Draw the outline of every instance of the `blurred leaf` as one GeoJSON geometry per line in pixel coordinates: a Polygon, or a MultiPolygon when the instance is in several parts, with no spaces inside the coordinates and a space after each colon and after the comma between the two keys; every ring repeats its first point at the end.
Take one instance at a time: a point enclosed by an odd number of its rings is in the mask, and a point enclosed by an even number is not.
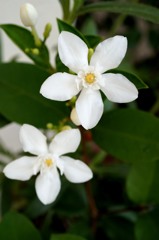
{"type": "Polygon", "coordinates": [[[106,2],[102,1],[104,2],[102,2],[91,4],[86,5],[81,8],[80,9],[78,13],[79,15],[89,13],[91,12],[104,11],[110,12],[117,13],[134,16],[135,17],[139,17],[152,22],[156,24],[159,24],[159,10],[158,8],[143,4],[137,3],[133,3],[123,2],[123,3],[115,1],[113,2],[110,1],[106,2]]]}
{"type": "Polygon", "coordinates": [[[139,203],[143,203],[150,202],[159,203],[159,190],[158,192],[159,186],[159,180],[158,176],[159,168],[159,161],[152,162],[148,162],[142,161],[144,162],[138,162],[133,165],[127,180],[127,191],[130,198],[134,201],[139,203]]]}
{"type": "Polygon", "coordinates": [[[52,235],[50,240],[87,240],[82,237],[70,234],[54,234],[52,235]]]}
{"type": "Polygon", "coordinates": [[[26,50],[37,48],[35,45],[33,36],[32,36],[31,32],[24,28],[13,24],[2,24],[0,27],[8,36],[22,51],[38,65],[49,70],[51,67],[49,61],[49,53],[47,47],[44,45],[43,45],[37,49],[39,49],[39,53],[38,55],[34,54],[30,51],[28,51],[26,50]]]}
{"type": "Polygon", "coordinates": [[[151,114],[137,110],[133,109],[124,109],[120,110],[116,110],[105,113],[102,118],[98,125],[93,130],[93,136],[95,141],[105,150],[109,153],[118,158],[125,161],[131,162],[135,162],[140,161],[140,162],[147,161],[151,161],[158,160],[159,156],[159,120],[151,114]]]}
{"type": "Polygon", "coordinates": [[[70,182],[63,181],[63,185],[61,193],[61,195],[56,203],[55,208],[56,213],[60,215],[68,217],[83,216],[88,210],[88,201],[87,199],[85,190],[83,185],[81,184],[79,184],[75,186],[74,185],[69,183],[70,182]],[[78,201],[75,200],[78,199],[78,201]]]}
{"type": "Polygon", "coordinates": [[[117,74],[118,73],[123,75],[128,79],[139,89],[148,88],[148,86],[136,75],[132,73],[124,71],[125,70],[115,69],[111,69],[113,70],[109,70],[108,72],[117,74]]]}
{"type": "Polygon", "coordinates": [[[38,231],[26,217],[21,214],[13,212],[10,212],[5,215],[0,224],[0,239],[3,240],[27,240],[32,239],[37,240],[41,240],[40,234],[38,231]]]}
{"type": "Polygon", "coordinates": [[[153,209],[155,210],[149,213],[143,214],[139,217],[139,218],[136,224],[135,230],[136,240],[157,240],[159,235],[159,209],[153,209]]]}
{"type": "Polygon", "coordinates": [[[98,33],[98,31],[96,23],[94,19],[90,17],[85,20],[83,25],[82,26],[81,32],[85,35],[97,35],[98,33]]]}
{"type": "Polygon", "coordinates": [[[84,42],[86,42],[87,45],[88,43],[86,39],[83,34],[74,27],[63,21],[59,19],[57,19],[57,22],[60,33],[62,31],[67,31],[72,33],[76,35],[81,38],[84,42]]]}
{"type": "Polygon", "coordinates": [[[134,231],[134,224],[130,221],[124,218],[124,217],[117,216],[113,216],[111,217],[106,217],[102,219],[102,227],[104,231],[111,240],[135,240],[134,231]]]}
{"type": "Polygon", "coordinates": [[[59,1],[61,4],[63,11],[63,17],[66,21],[69,16],[70,2],[70,0],[59,0],[59,1]]]}
{"type": "Polygon", "coordinates": [[[9,63],[5,64],[0,64],[0,70],[1,74],[0,81],[0,111],[5,117],[11,121],[14,121],[22,124],[27,123],[34,125],[37,127],[41,127],[45,128],[47,123],[50,122],[57,124],[58,122],[66,116],[67,111],[64,103],[48,100],[42,96],[39,92],[41,86],[44,81],[48,76],[48,74],[35,66],[30,64],[14,63],[9,63]]]}

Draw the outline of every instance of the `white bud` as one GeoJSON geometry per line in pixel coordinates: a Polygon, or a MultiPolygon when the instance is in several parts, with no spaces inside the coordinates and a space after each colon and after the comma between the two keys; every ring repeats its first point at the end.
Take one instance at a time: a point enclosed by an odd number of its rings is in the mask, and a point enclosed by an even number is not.
{"type": "Polygon", "coordinates": [[[38,15],[37,11],[33,5],[29,3],[26,3],[22,5],[20,9],[20,17],[22,22],[25,26],[30,27],[35,26],[35,25],[37,21],[38,15]]]}
{"type": "Polygon", "coordinates": [[[73,108],[71,112],[70,118],[74,124],[78,126],[81,125],[81,124],[78,117],[77,112],[75,108],[73,108]]]}

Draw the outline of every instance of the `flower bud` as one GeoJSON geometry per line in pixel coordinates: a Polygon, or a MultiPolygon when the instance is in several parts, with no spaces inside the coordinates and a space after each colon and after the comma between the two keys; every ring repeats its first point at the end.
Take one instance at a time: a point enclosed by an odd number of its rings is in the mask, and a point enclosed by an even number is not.
{"type": "Polygon", "coordinates": [[[45,27],[43,35],[45,40],[48,38],[52,29],[52,27],[51,23],[47,23],[45,27]]]}
{"type": "Polygon", "coordinates": [[[38,15],[37,11],[33,5],[29,3],[26,3],[22,5],[20,9],[20,17],[23,24],[28,27],[31,27],[35,25],[37,21],[38,15]]]}
{"type": "Polygon", "coordinates": [[[77,126],[81,125],[81,123],[80,122],[75,108],[73,108],[71,112],[71,113],[70,117],[73,123],[77,126]]]}

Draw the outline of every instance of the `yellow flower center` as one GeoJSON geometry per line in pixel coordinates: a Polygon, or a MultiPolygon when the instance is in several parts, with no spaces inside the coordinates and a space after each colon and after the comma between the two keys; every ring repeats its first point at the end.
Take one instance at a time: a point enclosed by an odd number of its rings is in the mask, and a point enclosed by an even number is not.
{"type": "Polygon", "coordinates": [[[85,80],[88,84],[91,84],[95,82],[95,75],[92,73],[88,73],[87,75],[86,73],[85,80]]]}
{"type": "Polygon", "coordinates": [[[45,160],[45,165],[46,163],[47,167],[51,167],[53,164],[53,163],[52,159],[49,158],[45,160]]]}

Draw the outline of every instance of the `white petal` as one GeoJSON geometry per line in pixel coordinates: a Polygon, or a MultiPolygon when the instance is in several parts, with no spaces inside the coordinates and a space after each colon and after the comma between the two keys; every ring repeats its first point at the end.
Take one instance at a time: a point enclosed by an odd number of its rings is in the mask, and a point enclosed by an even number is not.
{"type": "Polygon", "coordinates": [[[61,61],[71,70],[74,72],[78,73],[81,70],[88,66],[88,48],[84,41],[79,38],[79,37],[72,33],[64,31],[61,31],[63,32],[59,35],[58,44],[58,50],[61,61]]]}
{"type": "Polygon", "coordinates": [[[102,42],[97,46],[89,64],[96,67],[100,73],[102,73],[108,70],[115,68],[120,64],[124,57],[127,49],[127,38],[122,36],[117,36],[110,38],[102,42]]]}
{"type": "Polygon", "coordinates": [[[20,132],[20,140],[23,146],[23,150],[26,152],[29,152],[33,154],[38,155],[42,154],[47,153],[48,150],[47,149],[46,138],[38,129],[31,125],[25,124],[21,127],[20,132]]]}
{"type": "Polygon", "coordinates": [[[98,90],[94,90],[87,88],[86,90],[86,88],[82,90],[82,91],[76,102],[76,109],[78,116],[80,122],[82,126],[86,129],[90,129],[96,126],[100,119],[103,113],[103,104],[100,92],[98,90]]]}
{"type": "Polygon", "coordinates": [[[35,164],[36,166],[37,157],[29,157],[25,156],[13,161],[6,166],[3,170],[5,176],[11,179],[20,180],[24,181],[30,179],[32,175],[34,175],[35,174],[34,169],[35,164]]]}
{"type": "Polygon", "coordinates": [[[55,136],[53,140],[50,144],[49,149],[50,147],[50,152],[51,152],[58,155],[62,155],[68,153],[75,152],[78,147],[80,143],[81,138],[80,131],[77,129],[68,129],[70,130],[65,130],[59,133],[55,136]]]}
{"type": "Polygon", "coordinates": [[[65,176],[70,182],[75,183],[81,183],[85,182],[89,180],[93,177],[93,174],[90,168],[83,162],[82,161],[73,159],[69,157],[62,157],[61,160],[63,162],[64,166],[64,174],[65,176]]]}
{"type": "Polygon", "coordinates": [[[76,76],[71,74],[65,73],[55,73],[47,79],[46,80],[42,85],[40,91],[41,94],[45,97],[49,99],[61,101],[65,101],[70,99],[74,96],[78,94],[79,90],[77,86],[77,84],[75,80],[76,78],[76,76]]]}
{"type": "Polygon", "coordinates": [[[43,204],[49,204],[53,202],[54,202],[58,195],[61,187],[61,183],[59,177],[59,175],[56,168],[55,168],[51,171],[53,172],[48,171],[44,173],[39,175],[36,180],[35,185],[37,195],[40,200],[43,204]]]}
{"type": "Polygon", "coordinates": [[[101,89],[109,100],[113,102],[122,103],[126,103],[130,102],[134,100],[138,97],[138,91],[135,85],[131,82],[124,76],[120,74],[115,74],[110,73],[106,74],[103,74],[103,78],[100,83],[101,89]]]}

